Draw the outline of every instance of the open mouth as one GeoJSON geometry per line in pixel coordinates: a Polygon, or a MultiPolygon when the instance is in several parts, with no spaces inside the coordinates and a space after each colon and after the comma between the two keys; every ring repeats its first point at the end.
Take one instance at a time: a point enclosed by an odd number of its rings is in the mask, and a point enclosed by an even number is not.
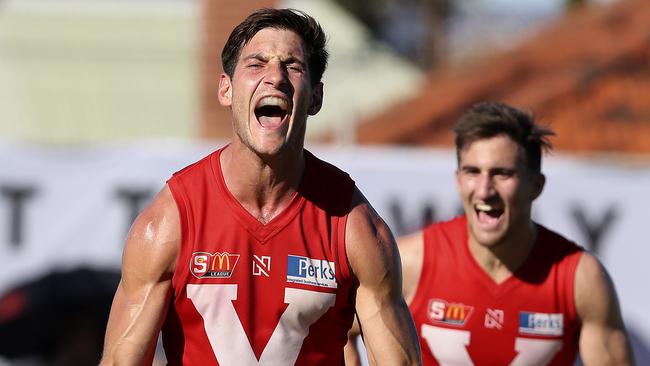
{"type": "Polygon", "coordinates": [[[287,100],[283,98],[271,96],[261,98],[257,104],[254,111],[256,117],[262,127],[272,129],[282,127],[283,122],[289,113],[289,104],[287,100]]]}
{"type": "Polygon", "coordinates": [[[475,204],[474,208],[479,222],[482,226],[489,227],[493,227],[497,225],[500,221],[503,215],[504,211],[503,207],[482,203],[478,203],[480,204],[475,204]]]}

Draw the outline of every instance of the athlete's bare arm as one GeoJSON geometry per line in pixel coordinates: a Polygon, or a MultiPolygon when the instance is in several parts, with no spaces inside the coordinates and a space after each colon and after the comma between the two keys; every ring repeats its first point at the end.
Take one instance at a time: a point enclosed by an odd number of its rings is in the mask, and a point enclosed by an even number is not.
{"type": "Polygon", "coordinates": [[[576,310],[582,323],[579,344],[579,351],[584,365],[588,366],[597,365],[634,365],[635,363],[629,340],[624,326],[614,285],[605,269],[593,255],[586,253],[581,256],[576,272],[575,291],[576,310]]]}
{"type": "MultiPolygon", "coordinates": [[[[421,230],[410,235],[399,238],[397,242],[401,261],[402,275],[403,280],[402,287],[403,296],[407,304],[411,302],[415,292],[419,280],[423,262],[423,234],[421,230]]],[[[348,334],[348,342],[344,348],[346,366],[356,366],[361,365],[360,356],[357,347],[357,339],[360,334],[360,329],[356,317],[353,325],[348,334]]],[[[371,361],[375,358],[368,350],[368,357],[371,361]]]]}
{"type": "Polygon", "coordinates": [[[165,187],[154,199],[152,203],[138,216],[129,232],[123,256],[122,277],[114,298],[107,327],[103,356],[101,365],[143,365],[146,361],[150,363],[171,294],[171,281],[180,240],[180,226],[178,212],[169,188],[165,187]]]}
{"type": "Polygon", "coordinates": [[[346,243],[347,253],[351,268],[359,283],[356,295],[356,311],[359,323],[371,364],[400,365],[410,365],[421,364],[419,344],[411,316],[402,295],[400,258],[394,239],[388,227],[357,189],[353,202],[353,209],[349,215],[346,230],[346,243]]]}

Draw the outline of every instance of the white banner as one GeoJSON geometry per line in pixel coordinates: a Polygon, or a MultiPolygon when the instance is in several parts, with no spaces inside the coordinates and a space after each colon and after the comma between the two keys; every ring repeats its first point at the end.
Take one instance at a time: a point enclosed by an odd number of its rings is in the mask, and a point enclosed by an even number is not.
{"type": "MultiPolygon", "coordinates": [[[[75,148],[38,147],[5,143],[0,146],[0,291],[56,269],[86,265],[104,268],[115,268],[119,266],[125,236],[134,216],[163,185],[173,172],[199,159],[217,147],[163,142],[138,142],[138,144],[75,148]]],[[[650,227],[646,206],[650,203],[650,162],[644,166],[628,166],[607,162],[555,156],[546,159],[543,169],[547,177],[546,188],[534,207],[534,219],[594,251],[607,267],[616,284],[628,328],[635,335],[637,359],[649,361],[648,346],[650,342],[650,317],[644,313],[650,308],[650,292],[643,283],[650,275],[647,259],[650,255],[649,231],[650,227]]],[[[347,148],[318,146],[310,149],[318,156],[348,171],[370,201],[397,235],[418,229],[426,219],[448,219],[461,211],[454,184],[455,156],[454,151],[378,148],[347,148]]]]}

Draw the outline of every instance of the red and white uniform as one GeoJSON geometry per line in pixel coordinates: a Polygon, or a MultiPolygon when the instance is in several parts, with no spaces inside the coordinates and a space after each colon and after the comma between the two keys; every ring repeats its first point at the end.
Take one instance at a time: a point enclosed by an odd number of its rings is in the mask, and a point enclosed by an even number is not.
{"type": "Polygon", "coordinates": [[[285,210],[267,224],[262,224],[245,210],[227,189],[221,171],[220,150],[175,174],[168,183],[180,211],[182,238],[176,269],[172,279],[173,292],[169,309],[163,328],[163,342],[169,365],[328,365],[343,364],[343,350],[354,315],[353,283],[345,250],[345,225],[355,184],[347,174],[305,152],[306,164],[304,176],[298,191],[285,210]]]}
{"type": "Polygon", "coordinates": [[[417,289],[410,306],[421,342],[424,365],[573,365],[577,353],[579,321],[576,315],[573,289],[576,266],[583,250],[559,235],[539,225],[537,239],[527,259],[512,276],[500,284],[496,284],[480,267],[469,252],[466,217],[462,216],[450,221],[431,225],[424,230],[424,252],[423,267],[417,289]]]}

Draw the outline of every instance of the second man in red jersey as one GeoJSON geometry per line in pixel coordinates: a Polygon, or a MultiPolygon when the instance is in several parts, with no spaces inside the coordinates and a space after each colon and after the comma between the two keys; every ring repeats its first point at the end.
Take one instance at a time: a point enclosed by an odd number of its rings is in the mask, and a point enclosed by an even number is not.
{"type": "MultiPolygon", "coordinates": [[[[456,181],[465,214],[448,222],[436,223],[415,234],[399,240],[404,277],[404,294],[414,318],[421,343],[424,365],[573,365],[578,351],[585,365],[628,365],[634,363],[613,285],[606,271],[594,256],[561,236],[532,221],[531,216],[532,203],[542,192],[545,182],[541,169],[542,151],[551,146],[547,139],[552,132],[537,125],[531,115],[504,104],[491,102],[474,105],[455,125],[457,161],[456,181]]],[[[346,357],[356,361],[355,349],[349,346],[346,357]]],[[[372,348],[368,356],[374,357],[372,348]]]]}

